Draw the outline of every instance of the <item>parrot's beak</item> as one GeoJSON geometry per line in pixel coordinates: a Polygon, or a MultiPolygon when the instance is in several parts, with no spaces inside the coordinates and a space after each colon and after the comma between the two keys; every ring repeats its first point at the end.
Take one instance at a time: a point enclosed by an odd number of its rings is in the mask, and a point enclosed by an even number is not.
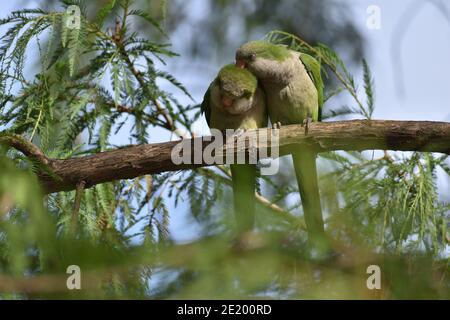
{"type": "Polygon", "coordinates": [[[242,59],[236,59],[236,61],[235,66],[239,68],[244,69],[245,67],[245,61],[242,59]]]}
{"type": "Polygon", "coordinates": [[[222,104],[225,108],[229,108],[233,103],[234,102],[233,99],[225,96],[223,96],[221,100],[222,104]]]}

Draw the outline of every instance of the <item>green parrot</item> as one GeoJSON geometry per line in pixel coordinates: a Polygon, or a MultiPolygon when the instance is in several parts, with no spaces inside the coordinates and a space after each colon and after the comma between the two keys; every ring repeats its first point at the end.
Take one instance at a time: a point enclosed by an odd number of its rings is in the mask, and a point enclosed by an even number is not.
{"type": "MultiPolygon", "coordinates": [[[[257,77],[265,92],[268,112],[271,122],[276,125],[305,124],[307,129],[308,121],[320,121],[323,102],[323,84],[320,69],[320,63],[310,55],[291,50],[284,46],[272,44],[262,41],[251,41],[241,46],[236,53],[236,66],[247,69],[257,77]]],[[[293,159],[296,177],[304,211],[305,220],[309,233],[310,242],[317,248],[328,250],[328,243],[324,229],[318,184],[316,162],[316,153],[312,150],[303,147],[292,151],[293,159]]]]}
{"type": "MultiPolygon", "coordinates": [[[[203,113],[210,128],[221,130],[231,129],[238,130],[242,130],[255,129],[268,126],[268,117],[265,102],[265,96],[263,90],[261,89],[255,76],[247,70],[236,67],[233,63],[222,68],[215,79],[210,85],[204,97],[201,107],[203,113]]],[[[234,208],[238,233],[249,231],[253,228],[255,212],[255,199],[256,165],[252,164],[230,164],[232,179],[234,208]]]]}

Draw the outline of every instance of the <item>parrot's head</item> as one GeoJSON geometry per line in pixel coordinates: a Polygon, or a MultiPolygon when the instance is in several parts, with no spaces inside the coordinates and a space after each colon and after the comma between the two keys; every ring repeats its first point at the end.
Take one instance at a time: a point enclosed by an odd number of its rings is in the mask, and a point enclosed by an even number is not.
{"type": "Polygon", "coordinates": [[[276,79],[281,77],[288,76],[292,73],[292,65],[289,60],[295,55],[295,52],[282,45],[273,44],[263,41],[253,41],[246,43],[239,48],[236,53],[236,66],[240,68],[245,68],[252,72],[257,78],[262,80],[271,79],[276,79]]]}
{"type": "Polygon", "coordinates": [[[242,99],[247,100],[252,97],[256,90],[258,85],[257,78],[250,72],[248,70],[237,67],[233,64],[229,64],[221,69],[215,81],[219,89],[221,103],[222,107],[232,113],[238,113],[240,110],[234,110],[239,105],[234,102],[242,99]]]}

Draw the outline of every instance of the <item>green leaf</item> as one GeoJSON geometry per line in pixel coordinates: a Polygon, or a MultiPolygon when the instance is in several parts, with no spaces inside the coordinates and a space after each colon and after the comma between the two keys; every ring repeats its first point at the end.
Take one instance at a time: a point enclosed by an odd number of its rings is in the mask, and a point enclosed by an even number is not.
{"type": "Polygon", "coordinates": [[[167,36],[158,21],[157,21],[146,12],[142,10],[138,9],[133,9],[135,10],[131,10],[129,13],[130,16],[136,16],[140,17],[151,24],[162,34],[166,36],[167,36]]]}
{"type": "Polygon", "coordinates": [[[106,18],[112,11],[113,10],[116,3],[116,0],[109,0],[99,11],[96,17],[95,21],[97,25],[101,28],[106,18]]]}
{"type": "Polygon", "coordinates": [[[364,87],[366,95],[367,101],[368,113],[370,117],[372,116],[374,109],[374,95],[373,84],[373,80],[370,69],[365,59],[364,58],[362,62],[363,64],[363,68],[364,74],[363,79],[364,77],[364,87]]]}

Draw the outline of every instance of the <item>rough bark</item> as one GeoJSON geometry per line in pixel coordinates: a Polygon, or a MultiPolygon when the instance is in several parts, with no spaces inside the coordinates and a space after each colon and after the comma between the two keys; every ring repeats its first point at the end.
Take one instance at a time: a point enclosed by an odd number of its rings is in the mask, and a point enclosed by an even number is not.
{"type": "MultiPolygon", "coordinates": [[[[352,120],[346,121],[315,123],[310,124],[307,135],[303,126],[299,125],[291,125],[282,127],[279,132],[279,140],[258,144],[258,150],[278,145],[280,149],[280,155],[284,155],[297,145],[307,144],[315,148],[319,152],[338,150],[378,150],[418,151],[450,154],[450,123],[443,122],[417,121],[352,120]]],[[[64,160],[54,159],[48,159],[55,174],[62,179],[58,180],[44,175],[39,178],[47,193],[71,190],[75,189],[79,181],[85,181],[87,188],[100,183],[121,179],[133,178],[147,174],[152,174],[169,171],[185,170],[209,165],[203,162],[195,164],[174,164],[171,160],[172,149],[181,141],[132,146],[89,156],[72,158],[64,160]]],[[[223,152],[234,146],[232,142],[223,145],[223,152]]],[[[247,152],[247,148],[243,149],[235,148],[234,153],[247,152]]],[[[202,141],[203,149],[208,145],[210,141],[202,141]]],[[[185,140],[185,143],[194,143],[196,139],[185,140]]],[[[270,138],[270,129],[259,129],[267,131],[270,138]]]]}

